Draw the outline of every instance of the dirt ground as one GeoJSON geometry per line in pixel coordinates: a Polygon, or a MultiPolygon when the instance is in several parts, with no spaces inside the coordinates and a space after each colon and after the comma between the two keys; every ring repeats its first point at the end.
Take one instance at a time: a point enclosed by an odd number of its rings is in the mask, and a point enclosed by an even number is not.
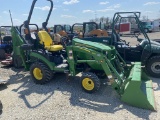
{"type": "MultiPolygon", "coordinates": [[[[150,78],[153,82],[154,91],[156,104],[157,104],[157,112],[142,109],[130,106],[120,101],[119,97],[115,91],[110,87],[112,86],[103,85],[101,89],[97,93],[93,94],[88,94],[82,91],[81,87],[79,83],[79,77],[71,78],[70,77],[70,81],[66,81],[64,74],[56,74],[54,78],[50,83],[43,85],[38,85],[34,84],[30,76],[29,72],[27,72],[22,69],[16,69],[12,67],[3,67],[1,64],[0,73],[0,79],[8,80],[8,83],[5,85],[0,85],[0,99],[3,105],[3,110],[0,114],[0,119],[3,120],[46,120],[103,120],[101,119],[110,120],[117,120],[115,119],[122,120],[140,120],[144,119],[149,120],[160,120],[160,78],[150,78]]],[[[155,33],[149,33],[149,37],[153,39],[160,39],[160,32],[155,33]]],[[[127,38],[128,41],[133,40],[133,38],[127,38]]],[[[137,44],[136,39],[133,44],[133,45],[137,44]]],[[[123,37],[124,39],[127,37],[123,37]]]]}

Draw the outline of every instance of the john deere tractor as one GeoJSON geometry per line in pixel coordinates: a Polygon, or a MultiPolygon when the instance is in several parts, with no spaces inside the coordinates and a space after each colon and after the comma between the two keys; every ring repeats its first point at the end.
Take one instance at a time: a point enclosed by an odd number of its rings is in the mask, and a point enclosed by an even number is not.
{"type": "Polygon", "coordinates": [[[73,38],[73,35],[71,33],[71,26],[66,24],[62,25],[58,24],[56,25],[54,25],[54,33],[52,34],[54,43],[57,44],[62,44],[64,47],[67,43],[68,45],[69,40],[73,38]]]}
{"type": "Polygon", "coordinates": [[[58,25],[54,25],[54,34],[60,34],[62,36],[67,36],[67,34],[71,33],[71,26],[66,24],[62,25],[58,24],[60,25],[56,24],[58,25]]]}
{"type": "MultiPolygon", "coordinates": [[[[129,66],[128,67],[116,50],[114,46],[101,44],[102,43],[96,43],[88,41],[81,40],[77,38],[73,39],[70,45],[65,47],[66,52],[67,56],[64,56],[62,51],[63,47],[62,45],[57,45],[53,44],[51,37],[46,31],[38,31],[36,39],[33,39],[30,32],[25,32],[25,37],[22,37],[18,29],[12,26],[12,33],[13,39],[13,43],[18,41],[24,44],[17,44],[15,53],[20,56],[23,62],[23,65],[26,70],[29,70],[33,80],[37,84],[44,84],[54,79],[54,73],[59,72],[65,73],[70,76],[75,76],[81,72],[82,74],[81,81],[81,85],[84,91],[89,93],[93,93],[100,89],[102,83],[101,78],[100,80],[101,75],[105,75],[105,80],[109,82],[112,86],[115,91],[120,95],[120,99],[125,102],[133,106],[152,110],[156,110],[156,106],[154,98],[154,94],[152,84],[152,82],[143,71],[141,67],[141,63],[139,62],[134,63],[129,66]]],[[[33,10],[35,4],[37,0],[33,0],[32,6],[30,12],[27,22],[24,22],[23,26],[25,30],[30,31],[30,26],[29,28],[31,14],[33,10]]],[[[46,0],[48,1],[53,5],[52,0],[46,0]]]]}
{"type": "Polygon", "coordinates": [[[114,45],[116,49],[124,60],[125,61],[128,63],[135,62],[141,62],[143,67],[144,65],[145,67],[145,71],[151,76],[156,77],[160,77],[160,44],[157,42],[150,40],[150,39],[146,33],[142,24],[141,23],[140,19],[139,21],[140,13],[141,12],[118,12],[114,14],[112,26],[112,32],[110,36],[105,37],[101,36],[102,37],[92,36],[80,38],[87,41],[97,42],[102,43],[106,45],[114,45]],[[130,18],[135,20],[138,25],[140,30],[144,37],[145,38],[138,38],[138,36],[136,34],[135,37],[136,37],[138,42],[140,43],[135,46],[130,46],[128,42],[127,41],[123,39],[123,40],[121,39],[117,29],[115,29],[115,25],[118,23],[121,23],[121,20],[126,18],[130,18]],[[128,15],[128,14],[132,16],[132,17],[125,16],[128,15]]]}
{"type": "Polygon", "coordinates": [[[95,22],[85,22],[81,23],[76,23],[72,25],[72,33],[74,33],[74,30],[80,28],[81,26],[82,31],[81,29],[81,33],[80,31],[77,36],[80,38],[91,37],[96,37],[94,36],[99,37],[107,37],[108,35],[107,31],[103,29],[102,28],[102,24],[100,24],[102,23],[98,24],[95,22]]]}

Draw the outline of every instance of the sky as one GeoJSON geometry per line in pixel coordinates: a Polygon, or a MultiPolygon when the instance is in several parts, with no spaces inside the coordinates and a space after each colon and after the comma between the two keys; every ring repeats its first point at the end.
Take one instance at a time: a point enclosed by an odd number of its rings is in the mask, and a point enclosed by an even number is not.
{"type": "MultiPolygon", "coordinates": [[[[48,27],[52,27],[56,24],[69,24],[71,25],[75,23],[80,23],[89,21],[91,19],[99,18],[103,16],[112,18],[115,12],[133,11],[137,11],[141,12],[141,16],[148,16],[149,19],[155,19],[160,18],[160,1],[158,0],[153,0],[155,1],[149,0],[53,0],[54,4],[54,7],[50,18],[48,23],[48,27]]],[[[28,15],[32,2],[32,0],[0,0],[0,26],[5,25],[11,25],[9,13],[8,11],[11,10],[14,25],[20,25],[27,19],[28,15]]],[[[31,19],[31,23],[35,23],[39,25],[41,27],[41,23],[45,21],[50,8],[50,4],[51,3],[46,0],[37,0],[33,14],[31,19]]]]}

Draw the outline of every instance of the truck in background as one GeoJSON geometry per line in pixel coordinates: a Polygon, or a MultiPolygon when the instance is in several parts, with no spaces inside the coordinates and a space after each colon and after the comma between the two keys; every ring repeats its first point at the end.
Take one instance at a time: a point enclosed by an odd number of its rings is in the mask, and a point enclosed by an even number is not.
{"type": "Polygon", "coordinates": [[[153,25],[151,21],[142,21],[142,24],[144,29],[146,33],[153,32],[153,25]]]}
{"type": "Polygon", "coordinates": [[[156,19],[152,21],[153,29],[153,31],[157,32],[160,31],[160,26],[159,28],[160,24],[160,18],[158,19],[156,19]]]}

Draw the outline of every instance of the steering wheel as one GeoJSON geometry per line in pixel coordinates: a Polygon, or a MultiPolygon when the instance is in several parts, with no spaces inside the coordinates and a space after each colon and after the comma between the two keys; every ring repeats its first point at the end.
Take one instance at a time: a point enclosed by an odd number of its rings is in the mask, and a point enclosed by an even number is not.
{"type": "Polygon", "coordinates": [[[60,40],[62,45],[64,46],[62,47],[65,47],[69,44],[70,40],[69,41],[68,37],[65,36],[60,38],[62,39],[60,40]]]}

